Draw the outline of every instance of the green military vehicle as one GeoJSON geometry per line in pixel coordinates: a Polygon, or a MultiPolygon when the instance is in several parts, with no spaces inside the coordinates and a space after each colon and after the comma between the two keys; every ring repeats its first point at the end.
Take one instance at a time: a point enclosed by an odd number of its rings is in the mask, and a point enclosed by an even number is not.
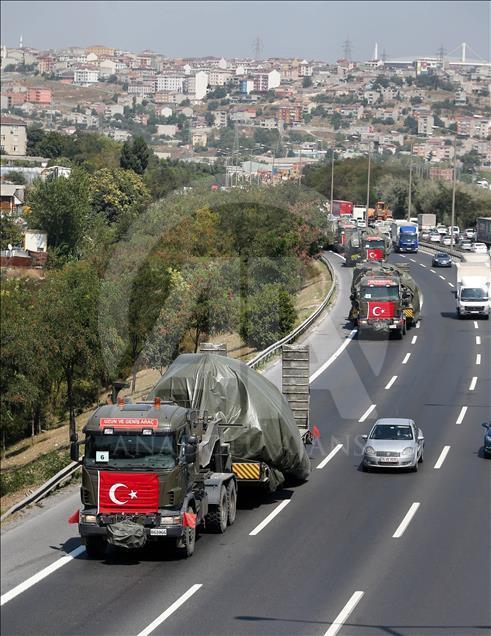
{"type": "Polygon", "coordinates": [[[391,250],[391,243],[389,237],[381,232],[376,228],[357,229],[351,234],[345,245],[346,266],[354,266],[358,263],[367,262],[381,262],[386,261],[391,250]]]}
{"type": "Polygon", "coordinates": [[[360,263],[354,268],[350,299],[352,303],[349,318],[357,326],[359,338],[368,332],[386,335],[394,334],[400,340],[406,333],[407,329],[416,324],[420,320],[421,314],[421,306],[420,291],[414,280],[410,275],[406,263],[401,263],[393,265],[378,263],[360,263]]]}
{"type": "Polygon", "coordinates": [[[229,445],[223,442],[220,416],[208,421],[206,413],[199,417],[197,412],[157,398],[149,402],[128,403],[120,399],[116,405],[105,405],[97,408],[84,428],[85,441],[71,440],[71,458],[78,461],[80,444],[85,444],[82,468],[81,498],[83,507],[79,515],[79,531],[89,557],[102,557],[108,543],[127,548],[140,548],[148,541],[164,540],[173,542],[179,555],[188,558],[194,551],[197,525],[221,534],[234,522],[236,514],[237,482],[232,470],[229,445]]]}

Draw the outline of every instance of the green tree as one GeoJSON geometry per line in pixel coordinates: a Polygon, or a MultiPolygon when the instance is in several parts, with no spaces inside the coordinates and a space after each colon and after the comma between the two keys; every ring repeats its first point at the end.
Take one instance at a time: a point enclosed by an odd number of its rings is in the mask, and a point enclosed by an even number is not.
{"type": "Polygon", "coordinates": [[[17,246],[21,245],[23,236],[22,227],[16,223],[14,219],[3,214],[0,218],[0,249],[4,250],[7,249],[8,245],[17,246]]]}
{"type": "Polygon", "coordinates": [[[143,137],[138,136],[129,141],[124,142],[121,153],[120,162],[121,169],[132,170],[138,174],[143,175],[147,167],[150,156],[150,151],[143,137]]]}
{"type": "Polygon", "coordinates": [[[304,76],[302,82],[302,87],[305,89],[310,87],[313,85],[312,78],[308,76],[304,76]]]}
{"type": "Polygon", "coordinates": [[[296,311],[290,294],[277,284],[267,284],[256,294],[248,299],[241,323],[240,333],[246,343],[258,349],[263,349],[288,334],[292,329],[296,319],[296,311]]]}
{"type": "Polygon", "coordinates": [[[45,230],[48,234],[48,245],[55,248],[63,255],[76,254],[78,245],[84,233],[88,226],[91,214],[90,187],[88,176],[79,170],[72,172],[69,178],[60,177],[60,178],[53,177],[43,181],[39,180],[35,182],[28,195],[28,203],[31,209],[27,218],[29,227],[33,229],[45,230]]]}
{"type": "Polygon", "coordinates": [[[26,184],[26,180],[23,173],[18,171],[12,170],[14,171],[10,171],[5,174],[5,180],[17,185],[24,185],[26,184]]]}
{"type": "Polygon", "coordinates": [[[109,224],[121,223],[121,231],[125,231],[133,219],[143,212],[150,199],[150,194],[141,176],[131,170],[117,169],[113,170],[101,169],[90,177],[91,204],[94,212],[103,216],[109,224]]]}

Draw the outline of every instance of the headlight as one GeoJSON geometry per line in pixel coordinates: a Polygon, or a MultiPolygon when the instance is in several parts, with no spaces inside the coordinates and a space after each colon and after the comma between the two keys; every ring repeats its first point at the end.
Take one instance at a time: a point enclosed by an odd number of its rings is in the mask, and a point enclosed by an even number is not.
{"type": "Polygon", "coordinates": [[[81,521],[84,523],[95,523],[97,522],[97,518],[96,515],[92,514],[82,514],[81,517],[81,521]]]}
{"type": "Polygon", "coordinates": [[[409,456],[413,454],[414,453],[414,449],[411,447],[406,447],[402,452],[402,456],[409,456]]]}
{"type": "Polygon", "coordinates": [[[368,455],[375,455],[375,451],[373,447],[369,446],[367,446],[364,451],[365,454],[368,455]]]}
{"type": "Polygon", "coordinates": [[[165,516],[161,517],[160,525],[173,525],[178,524],[182,521],[181,520],[180,516],[165,516]]]}
{"type": "Polygon", "coordinates": [[[491,435],[486,435],[485,438],[487,442],[491,442],[491,435]]]}

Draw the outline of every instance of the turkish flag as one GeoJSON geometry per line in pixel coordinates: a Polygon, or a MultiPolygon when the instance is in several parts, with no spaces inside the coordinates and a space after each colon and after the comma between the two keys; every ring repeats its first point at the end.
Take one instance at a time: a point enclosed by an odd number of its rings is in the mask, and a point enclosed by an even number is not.
{"type": "Polygon", "coordinates": [[[68,523],[71,524],[77,524],[79,523],[80,511],[78,508],[68,519],[68,523]]]}
{"type": "Polygon", "coordinates": [[[383,258],[383,250],[380,248],[367,248],[367,260],[376,261],[381,261],[383,258]]]}
{"type": "Polygon", "coordinates": [[[314,425],[312,430],[312,434],[315,438],[319,439],[321,435],[320,432],[320,431],[317,426],[318,425],[314,425]]]}
{"type": "Polygon", "coordinates": [[[390,302],[368,302],[368,318],[373,318],[377,319],[384,318],[393,318],[395,314],[395,308],[394,303],[390,302]]]}
{"type": "Polygon", "coordinates": [[[99,482],[98,513],[151,513],[158,511],[158,498],[159,492],[158,475],[154,473],[128,473],[99,471],[99,482]]]}

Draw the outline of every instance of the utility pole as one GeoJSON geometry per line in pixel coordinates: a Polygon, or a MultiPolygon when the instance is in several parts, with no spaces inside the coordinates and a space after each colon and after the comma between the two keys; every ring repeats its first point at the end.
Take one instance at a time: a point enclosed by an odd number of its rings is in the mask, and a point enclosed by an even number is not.
{"type": "Polygon", "coordinates": [[[333,214],[332,209],[333,211],[333,198],[334,176],[334,144],[332,147],[332,151],[331,172],[331,177],[330,198],[330,212],[331,216],[333,214]]]}
{"type": "Polygon", "coordinates": [[[410,160],[409,177],[409,182],[408,205],[408,220],[409,222],[411,217],[412,197],[412,180],[413,158],[413,142],[411,142],[410,160]]]}
{"type": "Polygon", "coordinates": [[[451,249],[453,249],[455,240],[454,234],[455,216],[455,208],[456,186],[456,137],[453,137],[453,172],[452,195],[451,222],[451,249]]]}
{"type": "Polygon", "coordinates": [[[371,142],[369,139],[368,144],[368,169],[367,188],[367,192],[366,213],[366,224],[368,227],[368,212],[369,208],[370,188],[370,180],[371,158],[371,142]]]}

